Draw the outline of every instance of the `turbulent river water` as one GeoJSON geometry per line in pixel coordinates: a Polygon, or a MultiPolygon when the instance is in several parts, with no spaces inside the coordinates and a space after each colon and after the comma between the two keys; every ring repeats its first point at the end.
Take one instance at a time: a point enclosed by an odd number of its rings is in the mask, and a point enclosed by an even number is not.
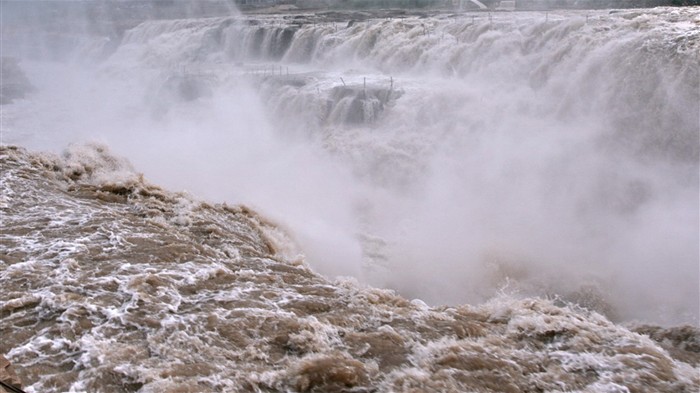
{"type": "Polygon", "coordinates": [[[522,391],[693,392],[700,388],[699,280],[700,8],[687,7],[620,11],[473,14],[347,13],[242,15],[146,21],[113,35],[3,28],[3,70],[0,274],[0,352],[12,360],[28,392],[391,391],[518,392],[522,391]]]}

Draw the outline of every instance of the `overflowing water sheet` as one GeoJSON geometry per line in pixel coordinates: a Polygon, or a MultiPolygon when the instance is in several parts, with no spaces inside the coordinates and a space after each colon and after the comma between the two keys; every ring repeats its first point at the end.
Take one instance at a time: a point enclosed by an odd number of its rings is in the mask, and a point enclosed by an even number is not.
{"type": "MultiPolygon", "coordinates": [[[[407,391],[437,391],[692,391],[698,387],[699,307],[700,8],[693,7],[616,11],[473,14],[408,13],[224,14],[190,5],[189,13],[144,21],[124,16],[110,24],[72,23],[70,32],[51,27],[25,31],[11,17],[41,17],[3,5],[2,207],[3,217],[0,314],[3,348],[33,391],[407,391]],[[398,291],[368,289],[366,284],[398,291]]],[[[74,21],[103,20],[90,14],[73,13],[74,21]]]]}

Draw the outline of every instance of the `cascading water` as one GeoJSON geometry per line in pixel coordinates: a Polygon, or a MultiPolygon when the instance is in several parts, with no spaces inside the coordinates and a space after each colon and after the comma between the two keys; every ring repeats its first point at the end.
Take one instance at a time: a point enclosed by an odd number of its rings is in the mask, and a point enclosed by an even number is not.
{"type": "MultiPolygon", "coordinates": [[[[591,287],[615,310],[616,317],[697,321],[698,154],[698,31],[695,10],[661,10],[615,14],[562,13],[544,18],[539,14],[419,18],[313,23],[313,17],[289,20],[273,17],[251,20],[235,18],[148,22],[126,33],[122,44],[103,67],[137,63],[161,74],[209,75],[218,82],[217,95],[236,95],[236,89],[254,87],[260,92],[260,104],[276,136],[316,151],[312,166],[319,159],[350,170],[336,186],[347,190],[347,196],[325,188],[326,174],[317,174],[283,186],[304,189],[282,210],[276,201],[246,200],[294,228],[321,198],[325,207],[317,216],[323,227],[333,228],[349,255],[363,254],[362,261],[310,251],[330,239],[319,240],[315,229],[293,229],[319,269],[327,274],[359,274],[374,284],[387,285],[432,302],[481,302],[507,283],[528,294],[559,295],[572,300],[591,287]],[[647,292],[665,281],[656,297],[647,292]]],[[[224,187],[212,195],[225,199],[232,197],[224,187]]],[[[310,165],[308,161],[294,157],[289,166],[310,165]]]]}
{"type": "MultiPolygon", "coordinates": [[[[101,354],[113,328],[138,317],[141,296],[149,306],[163,300],[156,319],[139,326],[158,338],[147,354],[130,347],[109,357],[110,370],[95,368],[89,355],[77,359],[68,383],[36,376],[36,392],[52,384],[81,390],[110,385],[109,371],[126,375],[132,390],[161,391],[185,375],[152,362],[154,353],[171,360],[187,355],[168,352],[177,332],[189,331],[206,351],[197,364],[217,355],[210,349],[219,344],[228,352],[197,381],[211,390],[233,389],[243,380],[252,391],[313,390],[315,372],[328,359],[354,371],[344,386],[360,386],[372,379],[385,391],[491,388],[457,383],[453,372],[444,386],[424,376],[454,366],[445,354],[475,351],[438,337],[480,337],[479,328],[511,336],[536,329],[537,345],[569,345],[557,328],[585,323],[612,330],[595,314],[554,321],[549,306],[516,299],[541,297],[599,312],[615,322],[643,321],[658,324],[698,324],[699,292],[700,9],[687,7],[631,11],[470,14],[343,19],[339,14],[257,15],[146,21],[108,39],[97,35],[74,44],[66,62],[50,62],[40,56],[11,63],[23,68],[34,92],[3,107],[3,143],[61,152],[68,143],[96,141],[105,146],[71,147],[64,160],[29,158],[10,150],[10,161],[31,169],[13,169],[2,183],[47,205],[74,206],[100,228],[93,240],[116,252],[112,285],[125,302],[119,311],[106,304],[84,307],[101,330],[84,334],[82,344],[101,354]],[[462,311],[430,309],[420,301],[404,304],[396,298],[356,292],[354,283],[340,283],[344,306],[371,316],[341,335],[342,316],[314,318],[327,310],[330,287],[282,264],[303,261],[328,277],[347,276],[434,304],[486,304],[467,318],[484,326],[440,325],[440,320],[461,321],[462,311]],[[105,184],[100,163],[106,147],[125,157],[150,180],[213,202],[244,203],[269,218],[223,206],[196,205],[189,196],[167,194],[131,176],[126,184],[105,184]],[[50,188],[45,199],[14,180],[37,173],[43,168],[70,184],[66,190],[101,201],[127,200],[138,205],[134,218],[120,209],[60,200],[61,193],[50,188]],[[148,264],[150,278],[141,278],[129,258],[169,259],[181,255],[167,247],[147,258],[151,240],[184,248],[182,261],[160,272],[148,264]],[[275,336],[275,328],[243,337],[228,329],[219,314],[263,328],[270,320],[288,336],[275,336]],[[364,323],[380,329],[354,343],[354,330],[364,323]],[[413,313],[405,317],[385,317],[373,304],[413,313]],[[136,217],[146,217],[143,232],[123,238],[115,234],[141,227],[136,217]],[[246,282],[279,287],[258,291],[239,287],[246,282]],[[145,363],[139,369],[123,360],[132,352],[145,363]],[[541,324],[523,310],[548,310],[541,324]],[[283,371],[265,372],[267,362],[284,362],[283,371]],[[225,264],[226,257],[246,265],[242,271],[225,264]],[[212,258],[223,265],[213,268],[198,258],[212,258]],[[367,342],[377,346],[361,351],[352,345],[367,342]],[[190,306],[192,315],[167,314],[190,306]],[[229,337],[217,345],[212,332],[229,337]],[[229,313],[244,308],[254,317],[229,313]],[[367,356],[377,363],[353,363],[367,356]],[[505,330],[491,326],[507,319],[505,330]]],[[[12,298],[0,310],[69,306],[43,292],[37,297],[12,298]]],[[[610,360],[561,360],[572,370],[615,370],[610,360]]],[[[559,389],[611,390],[625,379],[574,382],[559,389]]],[[[691,365],[673,363],[678,386],[693,386],[691,365]]],[[[61,248],[56,254],[65,278],[79,274],[61,248]]],[[[71,251],[93,253],[80,244],[91,235],[75,230],[71,251]]],[[[35,341],[12,352],[20,360],[43,348],[35,341]]],[[[21,57],[29,49],[16,45],[6,54],[21,57]]],[[[12,231],[24,232],[23,220],[12,218],[12,231]]],[[[531,381],[513,384],[512,391],[532,389],[531,381]]],[[[78,310],[63,319],[81,327],[78,310]]],[[[322,382],[331,385],[346,375],[340,371],[322,382]]],[[[31,250],[37,261],[53,253],[31,250]]],[[[620,332],[614,346],[631,339],[620,332]]],[[[94,273],[103,281],[112,273],[94,273]]]]}
{"type": "MultiPolygon", "coordinates": [[[[319,197],[327,209],[316,213],[324,226],[335,227],[341,240],[300,240],[306,250],[326,241],[345,243],[349,255],[365,254],[362,261],[342,256],[341,266],[321,253],[313,259],[326,274],[357,274],[360,265],[368,281],[398,288],[404,293],[438,302],[481,301],[510,280],[537,294],[575,295],[579,289],[594,285],[623,318],[696,318],[697,290],[698,32],[692,10],[652,12],[586,16],[570,12],[542,19],[540,14],[515,14],[493,18],[449,17],[368,20],[345,25],[339,22],[311,23],[306,19],[287,20],[271,17],[253,21],[237,18],[146,22],[127,32],[115,53],[101,67],[98,77],[114,87],[113,74],[138,66],[139,75],[120,75],[123,82],[150,86],[148,91],[117,99],[124,105],[151,105],[156,118],[172,109],[170,121],[185,122],[196,113],[220,115],[208,131],[179,137],[230,142],[228,114],[206,101],[226,95],[238,109],[245,104],[233,98],[239,89],[259,88],[261,113],[247,119],[249,128],[263,128],[269,118],[277,138],[291,138],[303,150],[324,148],[311,156],[352,170],[337,186],[348,190],[350,197],[320,190],[299,191],[291,204],[303,211],[319,197]],[[672,284],[666,290],[635,309],[635,300],[659,279],[672,284]],[[356,239],[382,239],[379,251],[363,240],[353,246],[356,239]],[[681,307],[675,310],[662,310],[670,299],[681,307]],[[377,263],[389,270],[378,274],[377,263]]],[[[275,203],[236,194],[293,227],[305,225],[286,218],[275,203]]],[[[183,152],[195,162],[182,162],[212,175],[209,184],[225,174],[227,162],[217,171],[200,162],[199,153],[183,152]]],[[[311,188],[327,181],[326,174],[316,174],[297,186],[291,182],[280,187],[311,188]]],[[[222,200],[233,197],[226,186],[204,193],[222,200]]],[[[265,140],[261,148],[278,157],[279,143],[265,140]]],[[[289,157],[292,166],[308,165],[307,158],[289,157]]],[[[241,131],[239,143],[249,143],[248,130],[241,131]]],[[[178,181],[176,185],[199,191],[198,186],[178,181]]]]}

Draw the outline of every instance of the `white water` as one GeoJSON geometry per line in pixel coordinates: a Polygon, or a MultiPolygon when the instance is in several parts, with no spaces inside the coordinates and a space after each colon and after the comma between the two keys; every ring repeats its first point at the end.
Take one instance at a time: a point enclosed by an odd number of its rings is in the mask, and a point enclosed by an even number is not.
{"type": "Polygon", "coordinates": [[[278,17],[260,18],[260,27],[227,18],[146,23],[128,32],[116,52],[103,62],[90,60],[94,45],[76,49],[68,65],[27,59],[22,64],[39,92],[28,99],[3,108],[3,142],[59,151],[69,143],[98,139],[127,157],[154,182],[212,200],[250,204],[289,230],[314,268],[328,275],[350,275],[435,303],[482,302],[503,288],[526,295],[556,295],[586,303],[600,299],[610,305],[609,317],[669,323],[698,322],[698,120],[698,43],[700,39],[700,9],[686,8],[586,14],[570,12],[497,15],[493,21],[482,15],[432,18],[305,24],[284,47],[286,21],[278,17]]]}

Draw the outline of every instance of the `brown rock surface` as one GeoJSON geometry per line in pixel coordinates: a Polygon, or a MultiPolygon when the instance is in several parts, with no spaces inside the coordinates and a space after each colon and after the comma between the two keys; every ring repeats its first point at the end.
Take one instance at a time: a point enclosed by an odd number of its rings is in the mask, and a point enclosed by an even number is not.
{"type": "MultiPolygon", "coordinates": [[[[16,387],[22,387],[21,382],[14,370],[10,362],[4,356],[0,355],[0,381],[6,384],[12,385],[16,387]]],[[[8,390],[3,388],[3,392],[8,390]]]]}

